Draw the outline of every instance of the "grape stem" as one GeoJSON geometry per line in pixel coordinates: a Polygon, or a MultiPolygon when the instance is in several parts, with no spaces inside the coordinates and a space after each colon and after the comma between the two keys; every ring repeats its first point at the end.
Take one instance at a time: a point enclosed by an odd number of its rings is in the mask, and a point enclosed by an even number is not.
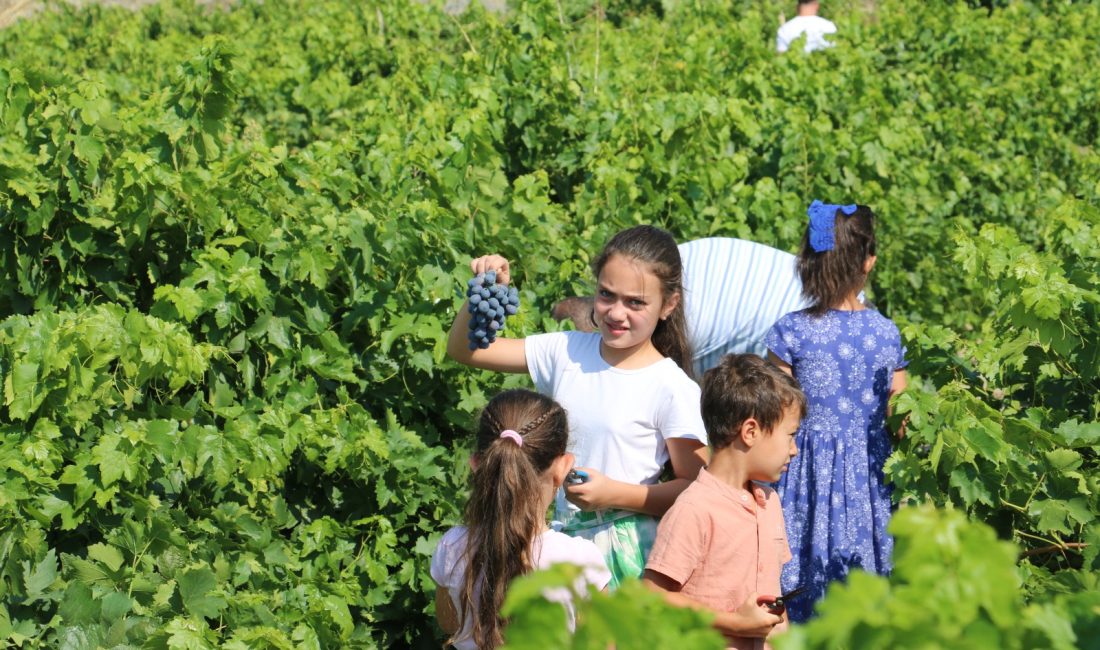
{"type": "Polygon", "coordinates": [[[1017,529],[1013,529],[1015,534],[1038,541],[1044,542],[1052,546],[1059,547],[1063,546],[1064,543],[1057,542],[1040,536],[1034,535],[1017,529]]]}
{"type": "Polygon", "coordinates": [[[1073,542],[1057,545],[1050,545],[1028,550],[1021,553],[1019,557],[1023,558],[1061,551],[1073,550],[1082,551],[1090,545],[1087,543],[1078,543],[1073,542]]]}

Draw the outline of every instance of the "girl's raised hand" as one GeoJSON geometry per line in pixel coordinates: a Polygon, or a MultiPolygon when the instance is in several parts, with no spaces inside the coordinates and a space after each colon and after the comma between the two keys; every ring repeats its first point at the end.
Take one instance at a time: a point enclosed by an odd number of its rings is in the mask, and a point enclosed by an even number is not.
{"type": "MultiPolygon", "coordinates": [[[[499,336],[488,348],[478,348],[471,350],[469,337],[471,319],[468,300],[457,312],[448,334],[447,353],[452,359],[468,366],[501,372],[528,373],[524,339],[499,336]]],[[[496,272],[495,282],[504,285],[510,282],[510,264],[502,255],[490,254],[473,259],[469,265],[475,275],[491,272],[496,272]]]]}
{"type": "Polygon", "coordinates": [[[474,275],[482,274],[492,270],[497,273],[496,283],[507,285],[510,281],[510,264],[508,260],[502,256],[497,254],[489,254],[473,259],[470,264],[471,269],[474,275]]]}
{"type": "Polygon", "coordinates": [[[575,469],[585,471],[588,475],[588,480],[583,483],[575,484],[566,484],[564,487],[567,500],[576,505],[584,512],[607,508],[613,504],[611,497],[616,482],[595,469],[587,467],[576,467],[575,469]]]}

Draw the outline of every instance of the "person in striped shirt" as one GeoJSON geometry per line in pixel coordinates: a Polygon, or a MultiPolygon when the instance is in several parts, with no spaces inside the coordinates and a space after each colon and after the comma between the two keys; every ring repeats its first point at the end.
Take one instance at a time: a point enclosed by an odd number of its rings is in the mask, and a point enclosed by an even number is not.
{"type": "MultiPolygon", "coordinates": [[[[695,370],[698,376],[713,366],[727,353],[752,353],[762,356],[766,354],[765,335],[773,324],[785,314],[806,307],[796,269],[794,255],[762,244],[734,238],[715,237],[695,240],[678,246],[684,267],[684,295],[689,337],[694,353],[695,370]]],[[[572,297],[559,302],[552,312],[556,320],[571,319],[578,330],[594,331],[591,298],[572,297]]]]}

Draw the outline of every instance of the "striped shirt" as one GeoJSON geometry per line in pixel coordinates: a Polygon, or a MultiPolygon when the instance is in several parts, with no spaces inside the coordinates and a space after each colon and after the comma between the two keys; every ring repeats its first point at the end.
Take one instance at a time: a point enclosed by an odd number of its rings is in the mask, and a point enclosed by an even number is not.
{"type": "Polygon", "coordinates": [[[762,244],[731,238],[706,238],[688,242],[679,246],[684,268],[686,311],[690,340],[694,350],[695,369],[698,374],[717,364],[724,354],[751,352],[762,356],[766,355],[765,334],[779,318],[808,304],[801,295],[801,284],[797,276],[795,256],[762,244]]]}

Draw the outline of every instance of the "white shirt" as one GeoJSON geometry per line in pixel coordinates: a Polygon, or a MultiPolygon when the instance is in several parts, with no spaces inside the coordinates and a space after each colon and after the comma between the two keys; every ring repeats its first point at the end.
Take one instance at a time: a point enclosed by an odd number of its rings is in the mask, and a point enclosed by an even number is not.
{"type": "Polygon", "coordinates": [[[806,37],[804,52],[809,52],[833,46],[833,44],[825,39],[825,35],[836,33],[837,29],[836,25],[830,21],[818,16],[798,16],[786,22],[778,29],[776,43],[777,51],[781,53],[788,51],[791,43],[805,33],[806,37]]]}
{"type": "Polygon", "coordinates": [[[802,296],[802,287],[797,273],[795,256],[762,244],[731,238],[704,238],[680,245],[679,249],[684,265],[684,295],[689,336],[693,349],[697,375],[716,365],[721,357],[728,353],[754,353],[762,356],[766,355],[765,336],[774,323],[785,314],[804,308],[808,303],[802,296]]]}
{"type": "MultiPolygon", "coordinates": [[[[573,588],[579,593],[586,594],[588,584],[600,591],[610,583],[611,575],[601,553],[594,543],[582,538],[575,538],[559,532],[548,530],[533,540],[531,550],[535,570],[545,569],[555,564],[567,563],[579,566],[584,570],[573,588]]],[[[467,528],[460,526],[448,531],[439,542],[431,560],[430,575],[438,585],[445,588],[450,596],[456,612],[461,612],[460,601],[466,569],[467,528]]],[[[565,607],[566,623],[570,631],[575,630],[575,609],[570,591],[566,589],[546,590],[543,595],[550,601],[561,603],[565,607]]],[[[472,617],[468,616],[463,619],[461,631],[456,637],[455,647],[459,650],[478,650],[472,638],[472,617]]]]}
{"type": "MultiPolygon", "coordinates": [[[[642,369],[624,370],[611,366],[600,356],[600,334],[571,331],[528,336],[524,341],[529,371],[538,392],[554,397],[567,411],[570,427],[569,450],[576,455],[576,466],[591,466],[615,480],[635,484],[656,484],[669,455],[665,441],[670,438],[690,438],[706,444],[707,438],[700,411],[700,388],[670,359],[666,358],[642,369]]],[[[557,501],[558,512],[579,509],[564,499],[564,493],[559,491],[557,501]]]]}

